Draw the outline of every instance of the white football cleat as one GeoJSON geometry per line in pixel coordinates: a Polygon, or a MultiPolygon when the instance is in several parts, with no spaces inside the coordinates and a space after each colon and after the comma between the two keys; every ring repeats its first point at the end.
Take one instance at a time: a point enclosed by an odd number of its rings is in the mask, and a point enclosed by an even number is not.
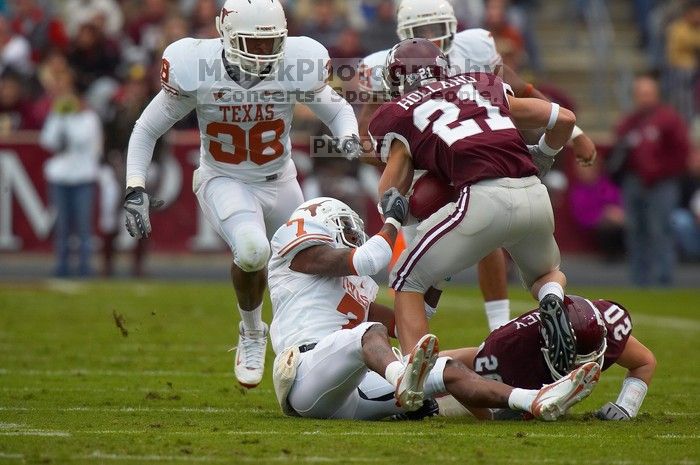
{"type": "Polygon", "coordinates": [[[587,397],[592,391],[599,379],[601,368],[596,362],[588,362],[554,383],[545,386],[540,390],[532,404],[532,414],[537,418],[547,421],[553,421],[566,414],[569,408],[587,397]]]}
{"type": "Polygon", "coordinates": [[[245,330],[241,321],[239,327],[239,339],[236,351],[236,355],[234,369],[236,378],[241,385],[247,388],[254,388],[261,382],[264,372],[266,349],[269,329],[267,324],[263,323],[264,328],[261,330],[245,330]]]}
{"type": "Polygon", "coordinates": [[[410,354],[408,358],[404,372],[399,379],[396,387],[395,396],[397,405],[408,411],[413,411],[418,409],[423,405],[424,395],[424,383],[430,371],[433,367],[438,357],[439,349],[438,339],[435,335],[427,334],[420,339],[410,354]]]}

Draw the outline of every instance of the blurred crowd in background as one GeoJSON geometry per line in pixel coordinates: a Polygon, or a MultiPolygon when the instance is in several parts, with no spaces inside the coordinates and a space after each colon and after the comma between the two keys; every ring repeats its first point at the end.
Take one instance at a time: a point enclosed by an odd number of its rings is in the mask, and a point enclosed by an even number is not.
{"type": "MultiPolygon", "coordinates": [[[[109,194],[103,198],[122,197],[127,143],[134,122],[159,88],[160,56],[167,45],[183,37],[218,38],[214,20],[224,2],[220,0],[0,0],[0,137],[10,137],[18,130],[42,130],[40,144],[55,156],[44,167],[52,203],[59,213],[55,230],[59,263],[56,274],[67,275],[68,236],[72,230],[81,238],[79,274],[88,275],[95,271],[90,268],[92,223],[80,213],[97,209],[99,232],[103,238],[104,274],[112,273],[113,241],[121,224],[119,203],[94,205],[98,188],[109,194]],[[71,123],[56,123],[69,117],[71,123]]],[[[648,74],[637,77],[631,87],[633,107],[608,133],[614,135],[601,143],[601,159],[591,170],[562,165],[548,181],[558,210],[571,217],[575,230],[609,261],[630,257],[632,280],[637,284],[670,284],[677,257],[691,261],[700,259],[700,152],[696,151],[698,135],[700,32],[700,1],[630,0],[625,3],[638,32],[638,53],[646,57],[648,74]]],[[[549,45],[539,41],[535,19],[555,4],[563,11],[547,16],[558,22],[564,15],[568,24],[590,20],[592,10],[608,7],[604,0],[567,0],[553,3],[535,0],[453,0],[460,28],[482,27],[491,31],[504,62],[537,84],[547,95],[573,109],[583,96],[570,96],[561,90],[562,83],[548,82],[541,51],[549,45]]],[[[359,58],[396,44],[395,0],[285,0],[290,35],[307,35],[325,44],[334,60],[359,58]]],[[[376,172],[355,162],[309,158],[302,148],[295,153],[306,196],[329,195],[340,198],[366,215],[366,199],[376,197],[376,172]]],[[[294,146],[307,147],[309,138],[324,129],[302,106],[294,118],[294,146]]],[[[153,182],[157,182],[157,163],[168,152],[165,140],[156,147],[153,182]]],[[[133,273],[143,273],[144,244],[138,245],[133,273]]],[[[176,125],[175,129],[196,129],[196,117],[192,115],[176,125]]]]}

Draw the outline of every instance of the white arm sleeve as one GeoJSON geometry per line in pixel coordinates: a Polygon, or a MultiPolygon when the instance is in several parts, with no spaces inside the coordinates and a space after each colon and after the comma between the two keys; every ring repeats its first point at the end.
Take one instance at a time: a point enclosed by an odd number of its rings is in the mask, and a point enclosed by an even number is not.
{"type": "Polygon", "coordinates": [[[55,152],[61,149],[61,140],[63,132],[63,118],[59,115],[55,113],[50,113],[42,129],[40,137],[40,144],[46,151],[55,152]]]}
{"type": "Polygon", "coordinates": [[[195,108],[195,97],[176,98],[161,90],[148,105],[135,125],[129,141],[127,156],[126,185],[133,187],[145,187],[147,171],[153,154],[154,147],[158,139],[163,135],[178,121],[184,117],[195,108]]]}
{"type": "Polygon", "coordinates": [[[353,110],[349,103],[333,90],[330,86],[326,85],[313,96],[313,102],[304,102],[331,131],[334,136],[340,138],[359,134],[358,124],[353,110]]]}

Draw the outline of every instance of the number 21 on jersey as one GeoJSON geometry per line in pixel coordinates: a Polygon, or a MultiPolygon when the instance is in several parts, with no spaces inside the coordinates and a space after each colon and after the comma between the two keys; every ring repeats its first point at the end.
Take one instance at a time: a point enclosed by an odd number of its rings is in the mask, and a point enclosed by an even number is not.
{"type": "MultiPolygon", "coordinates": [[[[459,120],[460,108],[455,104],[445,100],[432,99],[424,102],[414,110],[414,124],[422,133],[433,122],[432,131],[449,146],[462,139],[485,132],[475,119],[465,119],[456,126],[453,125],[459,120]],[[433,121],[434,114],[441,112],[439,117],[433,121]]],[[[462,101],[469,100],[475,102],[478,106],[486,109],[487,113],[486,124],[492,132],[507,129],[516,129],[513,121],[508,117],[501,115],[500,110],[480,94],[472,84],[465,84],[460,89],[457,95],[462,101]]]]}

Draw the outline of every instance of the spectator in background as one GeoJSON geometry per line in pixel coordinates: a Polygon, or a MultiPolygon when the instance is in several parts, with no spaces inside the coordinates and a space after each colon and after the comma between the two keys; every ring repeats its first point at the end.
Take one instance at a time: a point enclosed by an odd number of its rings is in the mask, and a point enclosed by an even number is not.
{"type": "Polygon", "coordinates": [[[8,68],[12,68],[25,76],[31,75],[34,67],[31,58],[31,48],[29,43],[25,38],[20,35],[13,33],[7,20],[2,16],[0,16],[0,73],[8,68]]]}
{"type": "Polygon", "coordinates": [[[687,3],[683,15],[669,25],[667,32],[667,62],[668,66],[667,75],[670,102],[689,122],[695,115],[694,96],[698,70],[698,56],[700,52],[700,0],[694,0],[687,3]]]}
{"type": "Polygon", "coordinates": [[[471,28],[476,28],[481,27],[484,14],[484,0],[459,0],[451,2],[458,20],[458,31],[471,28]]]}
{"type": "Polygon", "coordinates": [[[174,12],[167,0],[144,0],[146,1],[134,3],[134,7],[138,8],[136,15],[129,24],[127,24],[126,30],[133,44],[140,48],[149,56],[153,57],[158,56],[159,49],[161,42],[163,21],[174,12]]]}
{"type": "Polygon", "coordinates": [[[487,0],[484,21],[484,28],[491,32],[493,36],[498,50],[503,59],[503,63],[516,70],[520,68],[524,60],[524,39],[518,30],[508,22],[506,14],[508,5],[507,0],[487,0]]]}
{"type": "Polygon", "coordinates": [[[634,284],[641,286],[653,284],[665,286],[672,284],[675,264],[675,253],[672,237],[671,214],[679,203],[679,177],[684,173],[689,152],[689,139],[687,127],[681,116],[671,107],[661,103],[657,81],[651,76],[643,75],[635,78],[633,95],[635,107],[631,114],[623,118],[617,129],[617,140],[610,157],[622,181],[624,202],[626,217],[627,245],[631,275],[634,284]]]}
{"type": "Polygon", "coordinates": [[[110,37],[114,37],[121,33],[124,22],[124,15],[118,2],[114,0],[66,0],[62,13],[64,23],[67,31],[70,36],[76,36],[81,25],[93,21],[98,17],[103,24],[103,29],[106,35],[110,37]]]}
{"type": "MultiPolygon", "coordinates": [[[[103,195],[101,199],[100,226],[103,237],[103,274],[110,277],[114,272],[113,261],[115,242],[119,232],[118,228],[123,227],[124,222],[122,218],[126,167],[126,152],[134,124],[150,101],[153,92],[144,67],[136,65],[130,68],[125,82],[114,98],[111,107],[113,111],[105,123],[105,167],[110,171],[102,170],[100,184],[101,191],[103,195]],[[114,180],[116,180],[118,192],[114,195],[114,180]]],[[[157,190],[155,184],[158,180],[157,171],[164,153],[165,143],[161,138],[156,144],[153,154],[153,162],[150,167],[147,187],[150,193],[157,190]]],[[[133,276],[144,276],[144,264],[148,239],[144,238],[136,241],[131,272],[133,276]]]]}
{"type": "Polygon", "coordinates": [[[672,223],[677,243],[681,254],[681,259],[700,261],[700,150],[694,150],[690,158],[688,173],[683,182],[681,207],[673,212],[672,223]]]}
{"type": "Polygon", "coordinates": [[[399,41],[396,31],[397,27],[396,16],[396,6],[392,0],[379,0],[377,4],[374,16],[368,22],[367,26],[362,35],[362,46],[365,50],[372,51],[376,51],[390,48],[399,41]]]}
{"type": "Polygon", "coordinates": [[[575,171],[575,177],[570,188],[570,206],[572,214],[577,224],[584,230],[594,234],[598,246],[607,261],[613,261],[621,257],[624,253],[624,232],[625,216],[622,204],[622,198],[620,190],[607,175],[602,172],[601,163],[596,163],[592,166],[586,167],[576,164],[575,171]]]}
{"type": "Polygon", "coordinates": [[[77,76],[77,87],[79,91],[84,92],[97,80],[104,77],[113,77],[120,58],[119,50],[117,44],[105,35],[98,22],[91,21],[78,26],[78,31],[71,43],[67,57],[70,64],[77,76]]]}
{"type": "Polygon", "coordinates": [[[6,137],[12,135],[16,130],[37,129],[36,123],[33,117],[31,103],[26,97],[23,85],[23,76],[15,72],[11,69],[6,69],[0,76],[0,136],[6,137]]]}
{"type": "Polygon", "coordinates": [[[192,36],[198,38],[216,38],[220,37],[216,27],[215,19],[221,11],[216,1],[217,0],[198,0],[195,5],[191,22],[191,26],[192,36]]]}
{"type": "Polygon", "coordinates": [[[29,40],[32,52],[32,58],[35,63],[39,62],[50,52],[55,49],[63,50],[67,48],[69,40],[62,22],[52,16],[50,11],[42,6],[35,0],[16,0],[13,5],[14,15],[11,22],[13,31],[29,40]]]}
{"type": "Polygon", "coordinates": [[[92,250],[91,242],[93,214],[94,184],[98,171],[98,164],[102,155],[103,145],[101,123],[97,114],[85,107],[75,90],[72,73],[68,71],[55,77],[57,94],[52,109],[41,132],[40,140],[41,146],[54,155],[44,165],[45,178],[49,184],[50,200],[56,213],[55,234],[55,250],[57,262],[55,274],[61,277],[69,276],[71,272],[69,265],[71,237],[74,232],[79,238],[79,258],[78,275],[84,277],[92,275],[90,261],[92,250]]]}
{"type": "Polygon", "coordinates": [[[341,7],[333,0],[311,0],[311,10],[308,15],[298,15],[299,18],[305,20],[301,25],[301,35],[308,36],[318,41],[322,44],[330,44],[334,43],[339,34],[348,26],[347,20],[341,13],[341,7]]]}
{"type": "Polygon", "coordinates": [[[508,13],[511,23],[516,30],[520,32],[524,42],[524,47],[527,54],[528,62],[530,69],[536,73],[542,72],[542,66],[538,43],[535,35],[534,16],[539,8],[539,0],[511,0],[511,5],[508,13]]]}

